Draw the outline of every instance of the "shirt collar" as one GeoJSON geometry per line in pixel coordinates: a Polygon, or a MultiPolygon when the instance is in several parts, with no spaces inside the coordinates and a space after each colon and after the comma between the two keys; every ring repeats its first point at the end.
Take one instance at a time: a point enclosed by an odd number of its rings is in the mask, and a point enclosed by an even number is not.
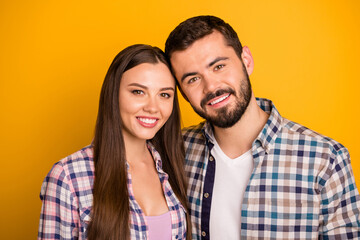
{"type": "Polygon", "coordinates": [[[155,148],[151,142],[149,141],[147,141],[147,146],[152,156],[155,163],[155,166],[158,172],[163,173],[164,173],[162,169],[162,162],[161,157],[159,153],[155,148]]]}
{"type": "Polygon", "coordinates": [[[262,110],[268,114],[269,114],[269,117],[265,125],[262,130],[257,137],[255,141],[259,141],[267,153],[273,146],[277,137],[279,132],[281,131],[283,119],[271,100],[261,98],[257,98],[257,103],[262,110]]]}
{"type": "MultiPolygon", "coordinates": [[[[269,117],[265,125],[255,140],[253,144],[257,141],[261,144],[265,151],[268,152],[272,147],[278,134],[282,127],[282,121],[283,119],[272,102],[272,101],[267,99],[261,98],[256,98],[257,103],[260,108],[269,115],[269,117]]],[[[211,124],[206,121],[202,129],[203,134],[208,142],[213,142],[214,134],[213,128],[211,124]]]]}
{"type": "Polygon", "coordinates": [[[207,121],[206,121],[202,129],[203,135],[207,138],[205,139],[212,141],[210,142],[214,142],[214,130],[212,125],[207,121]]]}

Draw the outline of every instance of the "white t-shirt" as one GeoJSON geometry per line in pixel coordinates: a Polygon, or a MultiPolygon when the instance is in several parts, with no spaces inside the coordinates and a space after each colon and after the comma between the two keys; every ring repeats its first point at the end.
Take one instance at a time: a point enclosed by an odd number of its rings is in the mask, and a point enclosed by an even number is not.
{"type": "Polygon", "coordinates": [[[225,240],[240,239],[241,227],[241,207],[244,193],[254,167],[252,154],[251,150],[234,159],[229,158],[221,149],[213,136],[214,146],[211,151],[211,153],[215,159],[216,163],[215,176],[211,205],[210,218],[210,238],[213,240],[225,240]]]}

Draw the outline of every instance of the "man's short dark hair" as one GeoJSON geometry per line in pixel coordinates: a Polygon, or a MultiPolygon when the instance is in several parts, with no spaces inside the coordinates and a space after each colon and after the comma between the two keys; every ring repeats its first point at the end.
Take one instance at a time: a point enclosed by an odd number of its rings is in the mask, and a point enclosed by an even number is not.
{"type": "Polygon", "coordinates": [[[165,51],[166,55],[170,58],[172,53],[176,51],[181,51],[186,49],[192,45],[196,41],[214,32],[214,30],[218,31],[223,35],[228,46],[232,47],[241,60],[242,46],[236,32],[234,30],[230,25],[218,17],[206,15],[207,16],[198,16],[190,18],[179,24],[170,34],[165,44],[165,51]]]}

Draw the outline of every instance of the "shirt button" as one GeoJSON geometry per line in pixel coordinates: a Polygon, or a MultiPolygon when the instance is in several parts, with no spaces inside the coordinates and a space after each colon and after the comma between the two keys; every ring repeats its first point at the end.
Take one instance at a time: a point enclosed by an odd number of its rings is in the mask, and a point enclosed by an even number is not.
{"type": "Polygon", "coordinates": [[[206,232],[205,231],[201,231],[203,232],[201,233],[204,238],[206,236],[206,232]]]}
{"type": "Polygon", "coordinates": [[[212,157],[211,155],[209,158],[209,162],[210,160],[212,162],[214,159],[213,155],[212,157]]]}
{"type": "Polygon", "coordinates": [[[209,193],[204,193],[204,197],[207,198],[209,197],[209,193]]]}

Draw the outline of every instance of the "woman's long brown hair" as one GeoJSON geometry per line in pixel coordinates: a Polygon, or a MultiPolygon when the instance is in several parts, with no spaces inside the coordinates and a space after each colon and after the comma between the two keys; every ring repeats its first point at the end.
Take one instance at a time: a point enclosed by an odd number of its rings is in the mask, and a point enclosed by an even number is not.
{"type": "MultiPolygon", "coordinates": [[[[162,63],[171,68],[164,54],[159,48],[146,45],[137,44],[126,48],[119,53],[113,61],[107,73],[101,90],[98,114],[93,145],[94,153],[95,175],[93,194],[93,202],[91,220],[87,229],[87,239],[92,240],[130,240],[130,227],[129,222],[130,218],[129,195],[127,185],[127,180],[126,157],[119,106],[119,88],[121,79],[124,72],[142,63],[150,63],[155,64],[162,63]]],[[[163,165],[163,169],[169,176],[169,181],[172,188],[177,197],[186,210],[187,209],[186,182],[184,171],[184,149],[180,125],[180,113],[176,90],[175,92],[173,110],[171,115],[168,120],[151,141],[161,156],[163,165]]],[[[191,239],[191,227],[189,214],[186,214],[187,235],[187,239],[191,239]]]]}

